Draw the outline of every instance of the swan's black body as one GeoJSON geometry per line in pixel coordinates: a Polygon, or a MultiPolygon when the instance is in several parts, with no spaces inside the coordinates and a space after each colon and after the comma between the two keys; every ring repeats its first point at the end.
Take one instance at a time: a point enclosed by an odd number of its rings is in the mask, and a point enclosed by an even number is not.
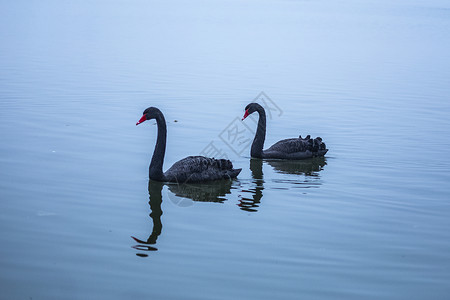
{"type": "Polygon", "coordinates": [[[301,137],[282,140],[276,143],[267,149],[263,150],[266,132],[266,116],[264,108],[260,105],[256,103],[251,103],[245,107],[246,111],[243,120],[250,114],[254,112],[258,112],[259,116],[258,126],[254,140],[251,147],[251,157],[260,158],[283,159],[305,159],[307,158],[324,156],[328,150],[320,137],[313,139],[311,139],[309,135],[304,138],[301,137]]]}
{"type": "Polygon", "coordinates": [[[215,180],[236,178],[242,169],[234,169],[231,161],[224,159],[217,159],[200,156],[189,156],[177,162],[164,173],[162,171],[166,145],[167,129],[165,119],[160,110],[154,107],[149,107],[144,111],[143,116],[136,125],[146,120],[155,119],[157,123],[158,131],[157,141],[149,168],[149,178],[156,181],[184,183],[193,182],[199,182],[215,180]]]}

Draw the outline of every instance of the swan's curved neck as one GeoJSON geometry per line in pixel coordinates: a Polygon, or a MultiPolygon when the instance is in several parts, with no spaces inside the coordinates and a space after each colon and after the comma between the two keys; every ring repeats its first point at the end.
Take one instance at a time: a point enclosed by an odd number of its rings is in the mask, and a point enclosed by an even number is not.
{"type": "Polygon", "coordinates": [[[166,147],[166,143],[167,131],[165,119],[161,112],[156,117],[157,126],[158,130],[157,136],[157,140],[152,158],[149,169],[149,178],[153,180],[159,181],[163,181],[164,177],[163,170],[163,164],[165,153],[166,147]]]}
{"type": "Polygon", "coordinates": [[[256,110],[258,112],[259,116],[258,124],[256,134],[251,147],[251,157],[260,158],[262,158],[263,152],[263,148],[265,139],[266,131],[266,115],[263,107],[259,106],[258,106],[256,110]]]}

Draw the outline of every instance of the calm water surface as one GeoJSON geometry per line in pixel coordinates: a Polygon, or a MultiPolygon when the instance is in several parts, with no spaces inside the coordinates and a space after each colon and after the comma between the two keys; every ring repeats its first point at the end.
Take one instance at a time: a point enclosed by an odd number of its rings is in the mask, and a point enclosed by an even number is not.
{"type": "Polygon", "coordinates": [[[1,1],[0,5],[0,299],[128,299],[133,298],[188,299],[450,299],[450,189],[449,185],[450,109],[450,3],[441,0],[381,1],[169,1],[164,4],[151,1],[1,1]],[[199,185],[167,185],[148,182],[148,167],[156,137],[154,121],[134,126],[147,106],[161,108],[169,124],[165,169],[181,158],[215,149],[233,160],[235,166],[243,169],[237,180],[199,185]],[[325,158],[296,162],[250,160],[248,146],[232,144],[227,130],[241,125],[243,142],[250,138],[257,125],[250,119],[240,122],[246,103],[271,99],[277,108],[268,120],[266,147],[282,138],[311,135],[322,137],[330,150],[325,158]],[[266,96],[256,98],[262,90],[266,96]]]}

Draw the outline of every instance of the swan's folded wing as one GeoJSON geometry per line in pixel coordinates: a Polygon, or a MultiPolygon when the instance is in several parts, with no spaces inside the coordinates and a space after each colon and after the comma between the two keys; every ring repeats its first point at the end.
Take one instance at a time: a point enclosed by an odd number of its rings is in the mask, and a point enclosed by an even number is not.
{"type": "Polygon", "coordinates": [[[311,152],[317,152],[320,150],[326,150],[326,145],[321,141],[323,140],[319,137],[315,139],[305,138],[307,139],[297,138],[285,139],[278,142],[273,145],[265,151],[272,152],[279,152],[289,154],[293,153],[310,151],[311,152]]]}
{"type": "Polygon", "coordinates": [[[168,181],[181,183],[186,182],[192,182],[214,180],[237,176],[238,172],[235,176],[234,173],[238,170],[234,170],[231,161],[224,159],[217,159],[200,156],[189,156],[175,163],[166,171],[165,176],[168,180],[168,181]]]}
{"type": "Polygon", "coordinates": [[[297,138],[293,138],[291,139],[287,139],[281,140],[276,143],[266,150],[264,151],[273,151],[280,152],[288,154],[290,153],[303,152],[307,150],[308,150],[308,146],[307,142],[297,138]]]}

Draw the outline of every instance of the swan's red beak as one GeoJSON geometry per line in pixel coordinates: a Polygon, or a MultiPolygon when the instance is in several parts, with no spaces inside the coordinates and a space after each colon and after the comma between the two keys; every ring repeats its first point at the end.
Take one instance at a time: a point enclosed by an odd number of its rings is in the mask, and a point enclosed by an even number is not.
{"type": "Polygon", "coordinates": [[[147,120],[146,115],[143,115],[136,124],[137,125],[138,125],[143,122],[147,120]]]}
{"type": "Polygon", "coordinates": [[[249,115],[248,110],[249,109],[247,109],[244,114],[244,115],[242,119],[243,120],[249,115]]]}

